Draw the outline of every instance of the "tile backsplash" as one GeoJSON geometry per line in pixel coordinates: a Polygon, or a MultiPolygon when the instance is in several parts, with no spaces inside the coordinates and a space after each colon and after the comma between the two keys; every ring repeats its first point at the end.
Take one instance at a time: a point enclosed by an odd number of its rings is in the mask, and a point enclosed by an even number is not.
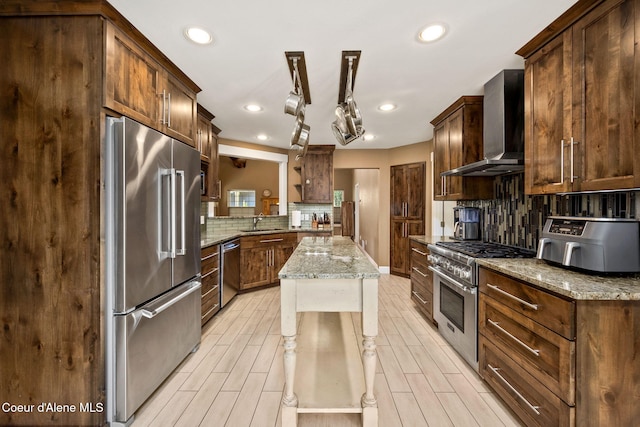
{"type": "Polygon", "coordinates": [[[483,211],[483,240],[518,246],[535,250],[547,217],[552,215],[573,216],[602,217],[636,218],[637,204],[640,199],[637,191],[629,191],[625,192],[534,196],[524,194],[524,174],[515,174],[497,177],[494,182],[496,199],[488,200],[458,202],[458,205],[480,207],[483,211]]]}

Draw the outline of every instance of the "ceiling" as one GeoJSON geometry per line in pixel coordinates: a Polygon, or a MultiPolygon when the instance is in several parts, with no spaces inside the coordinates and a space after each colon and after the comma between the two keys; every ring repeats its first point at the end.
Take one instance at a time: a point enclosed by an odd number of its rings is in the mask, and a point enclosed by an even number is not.
{"type": "Polygon", "coordinates": [[[310,125],[310,144],[337,144],[338,149],[385,149],[432,139],[432,127],[429,122],[460,96],[483,94],[483,84],[504,68],[523,68],[523,59],[514,53],[573,4],[575,0],[326,0],[317,1],[283,0],[262,1],[258,0],[109,0],[116,8],[193,80],[203,91],[197,95],[199,102],[216,116],[213,123],[222,130],[222,138],[288,149],[295,118],[284,113],[284,102],[293,86],[284,51],[304,51],[312,104],[307,105],[305,123],[310,125]],[[361,112],[366,133],[375,136],[370,142],[359,139],[344,147],[338,145],[330,127],[338,100],[341,54],[342,50],[361,50],[361,56],[354,85],[354,97],[361,112]],[[431,22],[443,22],[449,27],[445,37],[435,43],[418,42],[417,33],[431,22]],[[197,45],[187,40],[183,33],[187,26],[196,26],[209,30],[215,41],[207,45],[197,45]],[[381,112],[377,107],[387,101],[398,106],[393,112],[381,112]],[[251,114],[242,107],[257,102],[264,110],[251,114]],[[268,135],[267,141],[257,140],[259,134],[268,135]]]}

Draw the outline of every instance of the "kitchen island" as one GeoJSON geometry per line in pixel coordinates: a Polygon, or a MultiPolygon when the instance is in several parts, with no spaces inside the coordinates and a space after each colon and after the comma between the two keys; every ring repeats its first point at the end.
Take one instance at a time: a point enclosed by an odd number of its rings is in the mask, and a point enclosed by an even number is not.
{"type": "Polygon", "coordinates": [[[285,387],[282,402],[282,426],[297,426],[298,413],[362,413],[363,426],[378,426],[377,402],[373,392],[376,361],[376,348],[375,341],[378,331],[378,282],[379,272],[376,266],[348,237],[304,237],[278,275],[281,281],[281,327],[284,340],[284,363],[285,387]],[[343,318],[349,312],[361,312],[363,347],[361,363],[355,334],[344,326],[343,318]],[[296,373],[297,351],[298,312],[305,312],[301,321],[300,346],[301,368],[296,373]],[[361,366],[364,373],[364,385],[360,375],[354,373],[353,366],[361,366]],[[297,389],[294,383],[295,377],[299,377],[297,389]]]}

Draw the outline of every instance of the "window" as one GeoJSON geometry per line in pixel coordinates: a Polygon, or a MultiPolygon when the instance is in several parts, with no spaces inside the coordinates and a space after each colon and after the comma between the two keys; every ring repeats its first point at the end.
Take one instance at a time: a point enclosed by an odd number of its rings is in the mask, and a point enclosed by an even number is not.
{"type": "Polygon", "coordinates": [[[255,207],[256,198],[254,190],[228,190],[227,205],[229,207],[255,207]]]}
{"type": "Polygon", "coordinates": [[[344,190],[334,190],[333,205],[333,207],[341,207],[341,205],[344,199],[344,190]]]}

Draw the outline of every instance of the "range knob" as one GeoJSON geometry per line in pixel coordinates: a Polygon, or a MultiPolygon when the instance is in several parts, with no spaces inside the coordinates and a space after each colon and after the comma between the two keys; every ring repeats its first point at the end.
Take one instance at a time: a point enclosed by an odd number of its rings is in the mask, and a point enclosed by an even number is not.
{"type": "Polygon", "coordinates": [[[470,279],[471,273],[471,271],[469,270],[462,270],[461,273],[460,277],[464,279],[470,279]]]}

